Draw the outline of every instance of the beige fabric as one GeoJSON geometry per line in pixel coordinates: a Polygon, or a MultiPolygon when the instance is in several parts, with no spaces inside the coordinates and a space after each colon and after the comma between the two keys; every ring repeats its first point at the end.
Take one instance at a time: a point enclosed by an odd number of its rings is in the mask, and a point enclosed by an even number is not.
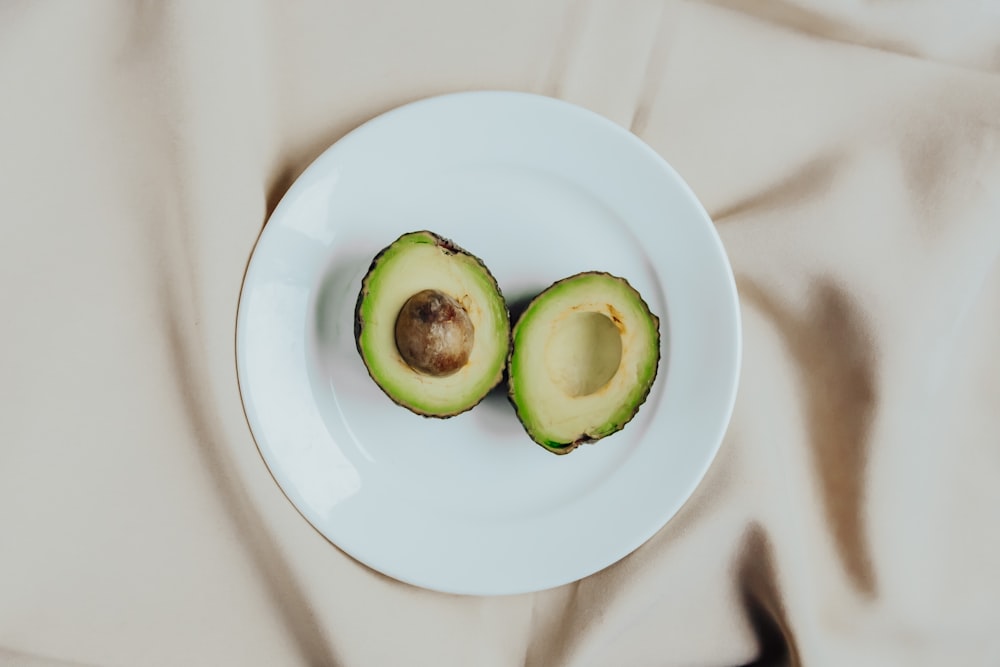
{"type": "Polygon", "coordinates": [[[1000,261],[1000,6],[996,0],[828,3],[821,0],[669,2],[391,0],[379,2],[4,3],[0,8],[0,187],[3,215],[0,255],[0,663],[32,665],[573,665],[1000,665],[1000,261]],[[312,529],[281,494],[256,451],[242,412],[233,362],[236,305],[247,258],[270,210],[311,158],[359,122],[404,102],[443,92],[481,88],[530,90],[580,103],[637,132],[685,176],[716,221],[739,279],[745,330],[744,370],[736,412],[721,452],[704,483],[676,519],[632,556],[585,581],[533,595],[493,598],[448,596],[401,585],[350,560],[312,529]]]}

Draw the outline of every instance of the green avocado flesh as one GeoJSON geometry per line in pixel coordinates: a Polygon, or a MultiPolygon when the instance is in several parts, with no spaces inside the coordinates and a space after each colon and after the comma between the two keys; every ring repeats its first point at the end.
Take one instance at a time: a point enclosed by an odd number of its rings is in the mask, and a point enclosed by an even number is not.
{"type": "Polygon", "coordinates": [[[513,331],[513,344],[509,362],[509,396],[528,435],[540,445],[557,454],[566,454],[582,443],[596,441],[620,430],[631,420],[647,397],[656,376],[660,355],[659,319],[652,313],[640,295],[625,279],[599,272],[586,272],[558,281],[533,300],[519,319],[513,331]]]}
{"type": "MultiPolygon", "coordinates": [[[[355,335],[357,348],[373,380],[396,403],[418,414],[430,417],[450,417],[474,407],[501,381],[510,346],[510,325],[507,306],[494,278],[481,261],[450,241],[427,230],[403,235],[377,255],[363,281],[355,312],[355,335]],[[417,314],[428,314],[429,303],[436,308],[453,306],[462,310],[463,336],[442,336],[434,341],[459,340],[467,346],[462,355],[451,355],[448,359],[460,358],[458,367],[451,363],[444,374],[436,375],[430,371],[435,365],[410,365],[400,351],[397,321],[412,315],[416,324],[423,324],[422,336],[435,329],[441,322],[421,323],[417,314]],[[437,295],[437,301],[421,302],[421,308],[412,306],[419,293],[437,295]]],[[[408,359],[422,351],[403,345],[408,359]]]]}

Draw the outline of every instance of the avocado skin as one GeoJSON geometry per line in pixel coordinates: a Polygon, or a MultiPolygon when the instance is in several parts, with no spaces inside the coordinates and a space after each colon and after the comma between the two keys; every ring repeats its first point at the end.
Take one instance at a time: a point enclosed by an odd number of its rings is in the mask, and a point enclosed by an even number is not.
{"type": "Polygon", "coordinates": [[[660,336],[660,319],[649,309],[648,304],[641,295],[625,278],[603,271],[584,271],[561,279],[554,282],[535,296],[522,311],[516,324],[511,327],[511,343],[505,368],[506,383],[508,388],[507,399],[514,409],[519,421],[527,434],[534,442],[553,454],[560,455],[569,454],[583,444],[592,444],[625,428],[628,423],[633,420],[648,397],[655,383],[661,360],[661,354],[659,344],[656,348],[653,373],[646,388],[637,401],[629,417],[617,428],[604,433],[592,434],[583,433],[568,443],[555,442],[537,437],[529,427],[514,397],[515,378],[510,377],[510,370],[514,351],[513,342],[515,333],[525,315],[537,301],[552,289],[566,282],[585,276],[599,275],[609,277],[626,285],[649,314],[655,326],[658,341],[660,336]]]}
{"type": "MultiPolygon", "coordinates": [[[[355,306],[354,315],[354,328],[355,346],[370,377],[386,396],[396,404],[414,413],[427,418],[447,419],[468,411],[477,406],[490,392],[471,405],[449,413],[427,413],[399,400],[382,387],[373,374],[363,353],[361,345],[361,336],[364,326],[362,314],[362,304],[369,291],[369,280],[384,255],[396,243],[406,237],[416,235],[423,235],[434,241],[435,245],[442,248],[449,254],[463,254],[473,259],[489,278],[501,300],[509,323],[510,317],[509,307],[495,278],[479,257],[469,252],[451,240],[429,230],[420,230],[405,233],[383,248],[374,256],[364,276],[355,306]]],[[[491,391],[505,379],[506,375],[506,362],[490,386],[491,391]]],[[[509,360],[512,346],[511,327],[507,329],[507,359],[509,360]]]]}

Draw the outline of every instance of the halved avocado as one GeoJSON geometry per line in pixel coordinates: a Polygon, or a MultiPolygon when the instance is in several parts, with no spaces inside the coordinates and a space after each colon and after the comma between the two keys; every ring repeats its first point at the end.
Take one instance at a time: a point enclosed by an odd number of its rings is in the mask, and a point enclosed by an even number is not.
{"type": "Polygon", "coordinates": [[[510,322],[506,303],[492,274],[478,258],[441,236],[429,231],[418,231],[402,235],[375,257],[362,283],[355,311],[355,336],[357,348],[373,380],[396,403],[422,416],[446,418],[474,408],[502,379],[510,345],[510,322]]]}
{"type": "Polygon", "coordinates": [[[513,343],[509,363],[509,397],[525,430],[534,441],[556,454],[568,453],[583,443],[596,441],[620,430],[633,418],[648,395],[656,376],[660,357],[659,321],[639,294],[625,279],[601,272],[585,272],[558,281],[535,298],[520,317],[513,331],[513,343]]]}

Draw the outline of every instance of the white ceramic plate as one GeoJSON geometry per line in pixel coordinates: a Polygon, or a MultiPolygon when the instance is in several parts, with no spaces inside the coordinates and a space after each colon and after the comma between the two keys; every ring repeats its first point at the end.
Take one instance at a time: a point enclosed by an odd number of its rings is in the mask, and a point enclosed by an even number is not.
{"type": "Polygon", "coordinates": [[[364,124],[323,153],[290,188],[263,230],[246,275],[238,314],[237,357],[240,387],[249,423],[263,458],[286,495],[310,523],[344,552],[391,577],[429,589],[466,594],[507,594],[539,590],[577,580],[616,562],[646,541],[674,515],[699,483],[718,450],[734,404],[741,350],[737,293],[726,255],[709,217],[683,181],[658,155],[630,133],[602,117],[562,101],[523,93],[473,92],[436,97],[401,107],[364,124]],[[375,254],[402,233],[426,228],[450,238],[486,262],[510,302],[530,296],[562,277],[593,268],[626,277],[662,319],[662,362],[653,390],[638,415],[623,431],[565,456],[555,456],[529,440],[502,394],[494,393],[475,409],[449,420],[423,419],[393,404],[368,377],[353,340],[353,311],[362,278],[375,254]]]}

